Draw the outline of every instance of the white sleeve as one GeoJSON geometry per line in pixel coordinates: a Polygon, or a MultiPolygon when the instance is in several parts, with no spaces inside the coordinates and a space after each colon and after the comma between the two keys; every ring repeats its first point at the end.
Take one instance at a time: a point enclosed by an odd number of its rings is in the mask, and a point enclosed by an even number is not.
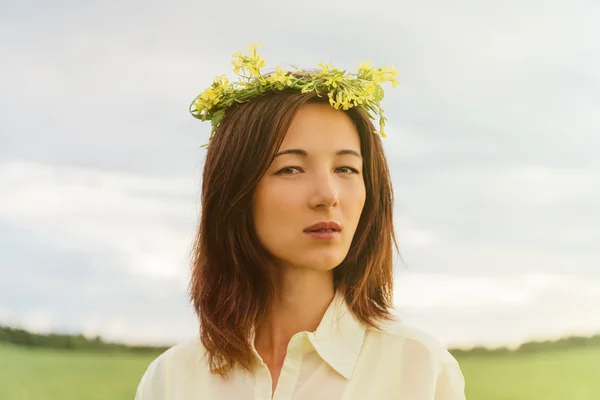
{"type": "Polygon", "coordinates": [[[459,365],[457,361],[449,362],[442,365],[437,377],[434,400],[465,400],[465,380],[459,365]]]}
{"type": "Polygon", "coordinates": [[[136,391],[134,400],[168,400],[166,397],[166,377],[164,365],[164,356],[159,356],[150,364],[141,379],[136,391]]]}

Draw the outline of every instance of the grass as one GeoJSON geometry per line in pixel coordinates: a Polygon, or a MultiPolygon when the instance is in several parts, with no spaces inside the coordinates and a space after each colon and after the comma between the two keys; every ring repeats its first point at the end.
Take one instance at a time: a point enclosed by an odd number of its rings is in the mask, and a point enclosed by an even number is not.
{"type": "Polygon", "coordinates": [[[521,353],[469,356],[458,358],[466,381],[466,392],[468,400],[591,400],[600,399],[600,347],[594,346],[568,349],[546,350],[542,352],[533,354],[521,353]]]}
{"type": "Polygon", "coordinates": [[[91,353],[39,348],[34,349],[14,346],[0,343],[0,400],[80,400],[133,399],[137,385],[144,371],[156,355],[149,354],[145,355],[121,353],[91,353]]]}
{"type": "MultiPolygon", "coordinates": [[[[90,399],[132,400],[139,381],[143,373],[156,354],[99,353],[75,352],[61,350],[24,348],[0,343],[0,400],[75,400],[90,399]]],[[[562,350],[546,350],[540,353],[524,354],[507,354],[460,356],[458,360],[466,380],[467,400],[589,400],[600,399],[600,347],[584,347],[562,350]]]]}

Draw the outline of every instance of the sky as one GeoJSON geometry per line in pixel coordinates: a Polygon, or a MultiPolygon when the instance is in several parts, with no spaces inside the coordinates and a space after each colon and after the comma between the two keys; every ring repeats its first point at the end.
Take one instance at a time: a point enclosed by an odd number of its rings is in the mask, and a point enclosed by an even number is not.
{"type": "Polygon", "coordinates": [[[210,126],[191,117],[187,106],[220,73],[233,78],[230,55],[257,40],[269,67],[295,65],[312,69],[321,60],[354,71],[363,60],[400,70],[398,88],[387,90],[383,103],[388,121],[384,144],[395,189],[395,222],[401,254],[396,263],[395,305],[400,316],[452,347],[517,345],[521,341],[600,332],[600,44],[600,3],[593,1],[368,1],[180,1],[0,1],[0,313],[0,322],[40,332],[80,333],[128,343],[169,344],[195,337],[198,325],[187,297],[189,254],[199,213],[201,173],[210,126]]]}

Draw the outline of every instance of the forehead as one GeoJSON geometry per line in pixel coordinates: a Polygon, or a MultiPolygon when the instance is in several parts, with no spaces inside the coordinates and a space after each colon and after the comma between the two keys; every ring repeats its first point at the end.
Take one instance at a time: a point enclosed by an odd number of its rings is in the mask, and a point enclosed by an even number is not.
{"type": "Polygon", "coordinates": [[[296,114],[286,134],[282,143],[281,150],[292,148],[300,148],[308,150],[337,150],[341,148],[360,150],[360,138],[357,130],[354,124],[350,118],[345,112],[335,109],[328,104],[313,103],[302,106],[296,114]]]}

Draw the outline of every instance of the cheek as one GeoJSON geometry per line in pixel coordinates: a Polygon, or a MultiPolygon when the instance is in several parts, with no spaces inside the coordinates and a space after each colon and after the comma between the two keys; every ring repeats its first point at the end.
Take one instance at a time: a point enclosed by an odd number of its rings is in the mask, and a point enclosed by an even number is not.
{"type": "Polygon", "coordinates": [[[359,195],[360,209],[362,210],[366,201],[366,187],[364,181],[361,181],[359,191],[360,194],[359,195]]]}
{"type": "Polygon", "coordinates": [[[256,229],[260,237],[271,236],[277,231],[280,235],[285,232],[285,226],[294,226],[288,223],[294,216],[299,214],[295,210],[297,209],[302,197],[299,193],[288,185],[277,184],[273,182],[266,182],[259,185],[256,190],[253,203],[253,210],[256,229]]]}
{"type": "Polygon", "coordinates": [[[294,200],[298,203],[298,198],[294,195],[295,191],[288,186],[274,183],[264,184],[258,187],[255,197],[256,206],[262,214],[283,212],[293,206],[294,200]]]}
{"type": "Polygon", "coordinates": [[[348,208],[351,214],[351,215],[346,216],[357,223],[363,210],[366,199],[366,189],[363,181],[357,181],[346,193],[345,203],[348,204],[348,208]]]}

